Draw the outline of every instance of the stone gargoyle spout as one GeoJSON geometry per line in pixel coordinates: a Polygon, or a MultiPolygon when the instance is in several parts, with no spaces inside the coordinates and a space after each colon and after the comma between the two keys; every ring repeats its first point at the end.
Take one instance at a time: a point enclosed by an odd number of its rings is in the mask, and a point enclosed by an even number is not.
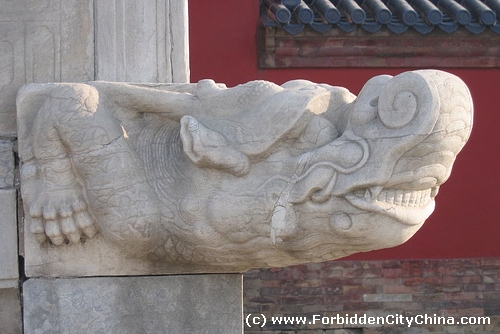
{"type": "Polygon", "coordinates": [[[214,268],[242,271],[254,267],[281,266],[334,259],[354,253],[395,246],[407,241],[433,212],[439,187],[447,180],[456,157],[468,139],[472,126],[473,107],[469,90],[459,78],[441,71],[424,70],[403,73],[394,77],[382,75],[368,81],[357,97],[344,88],[298,80],[279,85],[264,81],[254,81],[231,88],[206,79],[194,84],[137,84],[102,82],[82,84],[31,84],[21,89],[18,96],[19,147],[21,162],[21,184],[27,230],[35,236],[41,248],[76,247],[97,237],[129,257],[187,267],[214,268]]]}

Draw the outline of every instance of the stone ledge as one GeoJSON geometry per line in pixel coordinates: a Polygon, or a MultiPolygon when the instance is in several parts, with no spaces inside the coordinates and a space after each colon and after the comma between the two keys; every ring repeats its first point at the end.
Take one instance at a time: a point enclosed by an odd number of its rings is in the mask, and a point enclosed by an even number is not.
{"type": "Polygon", "coordinates": [[[0,289],[17,288],[18,288],[19,284],[19,280],[17,279],[0,279],[0,289]]]}

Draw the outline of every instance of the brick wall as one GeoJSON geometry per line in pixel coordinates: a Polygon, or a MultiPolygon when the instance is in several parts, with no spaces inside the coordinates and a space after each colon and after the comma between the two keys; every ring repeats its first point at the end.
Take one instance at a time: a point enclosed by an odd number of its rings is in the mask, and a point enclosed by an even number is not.
{"type": "Polygon", "coordinates": [[[292,267],[254,270],[244,275],[244,299],[245,317],[249,314],[264,315],[268,321],[273,316],[306,316],[309,323],[297,325],[273,325],[268,322],[264,327],[245,325],[246,333],[288,334],[295,333],[307,334],[406,333],[500,333],[500,258],[484,258],[480,259],[426,260],[340,261],[307,264],[292,267]],[[394,325],[382,326],[345,326],[334,324],[323,325],[320,320],[312,324],[313,315],[330,317],[337,315],[345,316],[347,313],[351,317],[355,315],[379,316],[394,315],[410,316],[451,317],[458,320],[462,317],[489,316],[491,321],[489,325],[464,325],[456,326],[433,324],[414,326],[410,328],[394,325]]]}
{"type": "Polygon", "coordinates": [[[281,28],[260,28],[260,68],[326,67],[500,67],[500,51],[499,36],[493,32],[488,30],[478,35],[474,35],[464,28],[459,29],[451,34],[446,33],[437,28],[428,35],[423,35],[411,29],[401,34],[396,34],[385,28],[375,33],[369,33],[359,28],[350,34],[338,29],[333,29],[321,34],[309,28],[296,35],[290,35],[281,28]]]}

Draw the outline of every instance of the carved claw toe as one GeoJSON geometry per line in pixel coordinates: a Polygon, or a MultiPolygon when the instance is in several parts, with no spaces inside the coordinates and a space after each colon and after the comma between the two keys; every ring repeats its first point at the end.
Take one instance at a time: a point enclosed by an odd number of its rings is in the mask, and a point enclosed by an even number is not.
{"type": "Polygon", "coordinates": [[[79,242],[81,235],[76,225],[74,220],[70,217],[62,217],[60,221],[62,233],[66,236],[71,243],[75,243],[79,242]]]}
{"type": "Polygon", "coordinates": [[[36,240],[40,243],[46,242],[47,238],[55,245],[60,245],[66,242],[66,240],[70,243],[79,243],[83,236],[92,237],[98,232],[95,225],[87,210],[87,205],[77,190],[73,189],[63,189],[54,191],[41,193],[30,208],[29,213],[31,217],[31,223],[30,230],[35,236],[36,240]]]}
{"type": "Polygon", "coordinates": [[[91,237],[95,236],[97,232],[97,230],[92,219],[88,213],[87,211],[79,211],[81,212],[76,212],[74,216],[75,221],[78,227],[86,236],[91,237]]]}
{"type": "Polygon", "coordinates": [[[47,236],[45,232],[44,225],[42,219],[36,218],[32,218],[30,227],[30,231],[33,235],[34,233],[35,238],[40,244],[44,243],[47,239],[47,236]]]}
{"type": "Polygon", "coordinates": [[[61,231],[59,224],[56,220],[46,220],[45,223],[45,230],[46,234],[54,245],[61,245],[64,241],[64,237],[61,231]]]}

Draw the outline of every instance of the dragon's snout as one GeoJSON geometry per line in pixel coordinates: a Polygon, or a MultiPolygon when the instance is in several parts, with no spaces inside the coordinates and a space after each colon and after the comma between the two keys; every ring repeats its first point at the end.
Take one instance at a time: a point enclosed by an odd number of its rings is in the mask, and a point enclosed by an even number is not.
{"type": "Polygon", "coordinates": [[[370,102],[372,110],[354,105],[353,121],[347,131],[352,131],[369,142],[370,156],[364,168],[356,173],[339,176],[336,191],[343,194],[349,202],[360,209],[380,212],[408,224],[420,224],[434,211],[434,199],[440,187],[449,177],[456,157],[469,138],[472,127],[473,107],[470,94],[465,84],[457,77],[440,71],[427,70],[404,73],[391,79],[381,78],[386,83],[382,86],[369,87],[359,95],[378,93],[377,103],[370,102]],[[367,111],[375,115],[370,119],[365,118],[361,123],[359,114],[367,111]]]}
{"type": "Polygon", "coordinates": [[[471,97],[466,85],[457,76],[434,70],[422,70],[424,71],[406,72],[395,77],[383,76],[375,77],[366,83],[353,106],[350,119],[343,136],[354,136],[365,139],[369,146],[369,156],[364,166],[354,173],[340,175],[334,191],[335,196],[374,186],[402,189],[397,185],[411,183],[414,190],[422,190],[441,185],[449,176],[454,159],[463,147],[470,135],[473,109],[471,97]]]}

